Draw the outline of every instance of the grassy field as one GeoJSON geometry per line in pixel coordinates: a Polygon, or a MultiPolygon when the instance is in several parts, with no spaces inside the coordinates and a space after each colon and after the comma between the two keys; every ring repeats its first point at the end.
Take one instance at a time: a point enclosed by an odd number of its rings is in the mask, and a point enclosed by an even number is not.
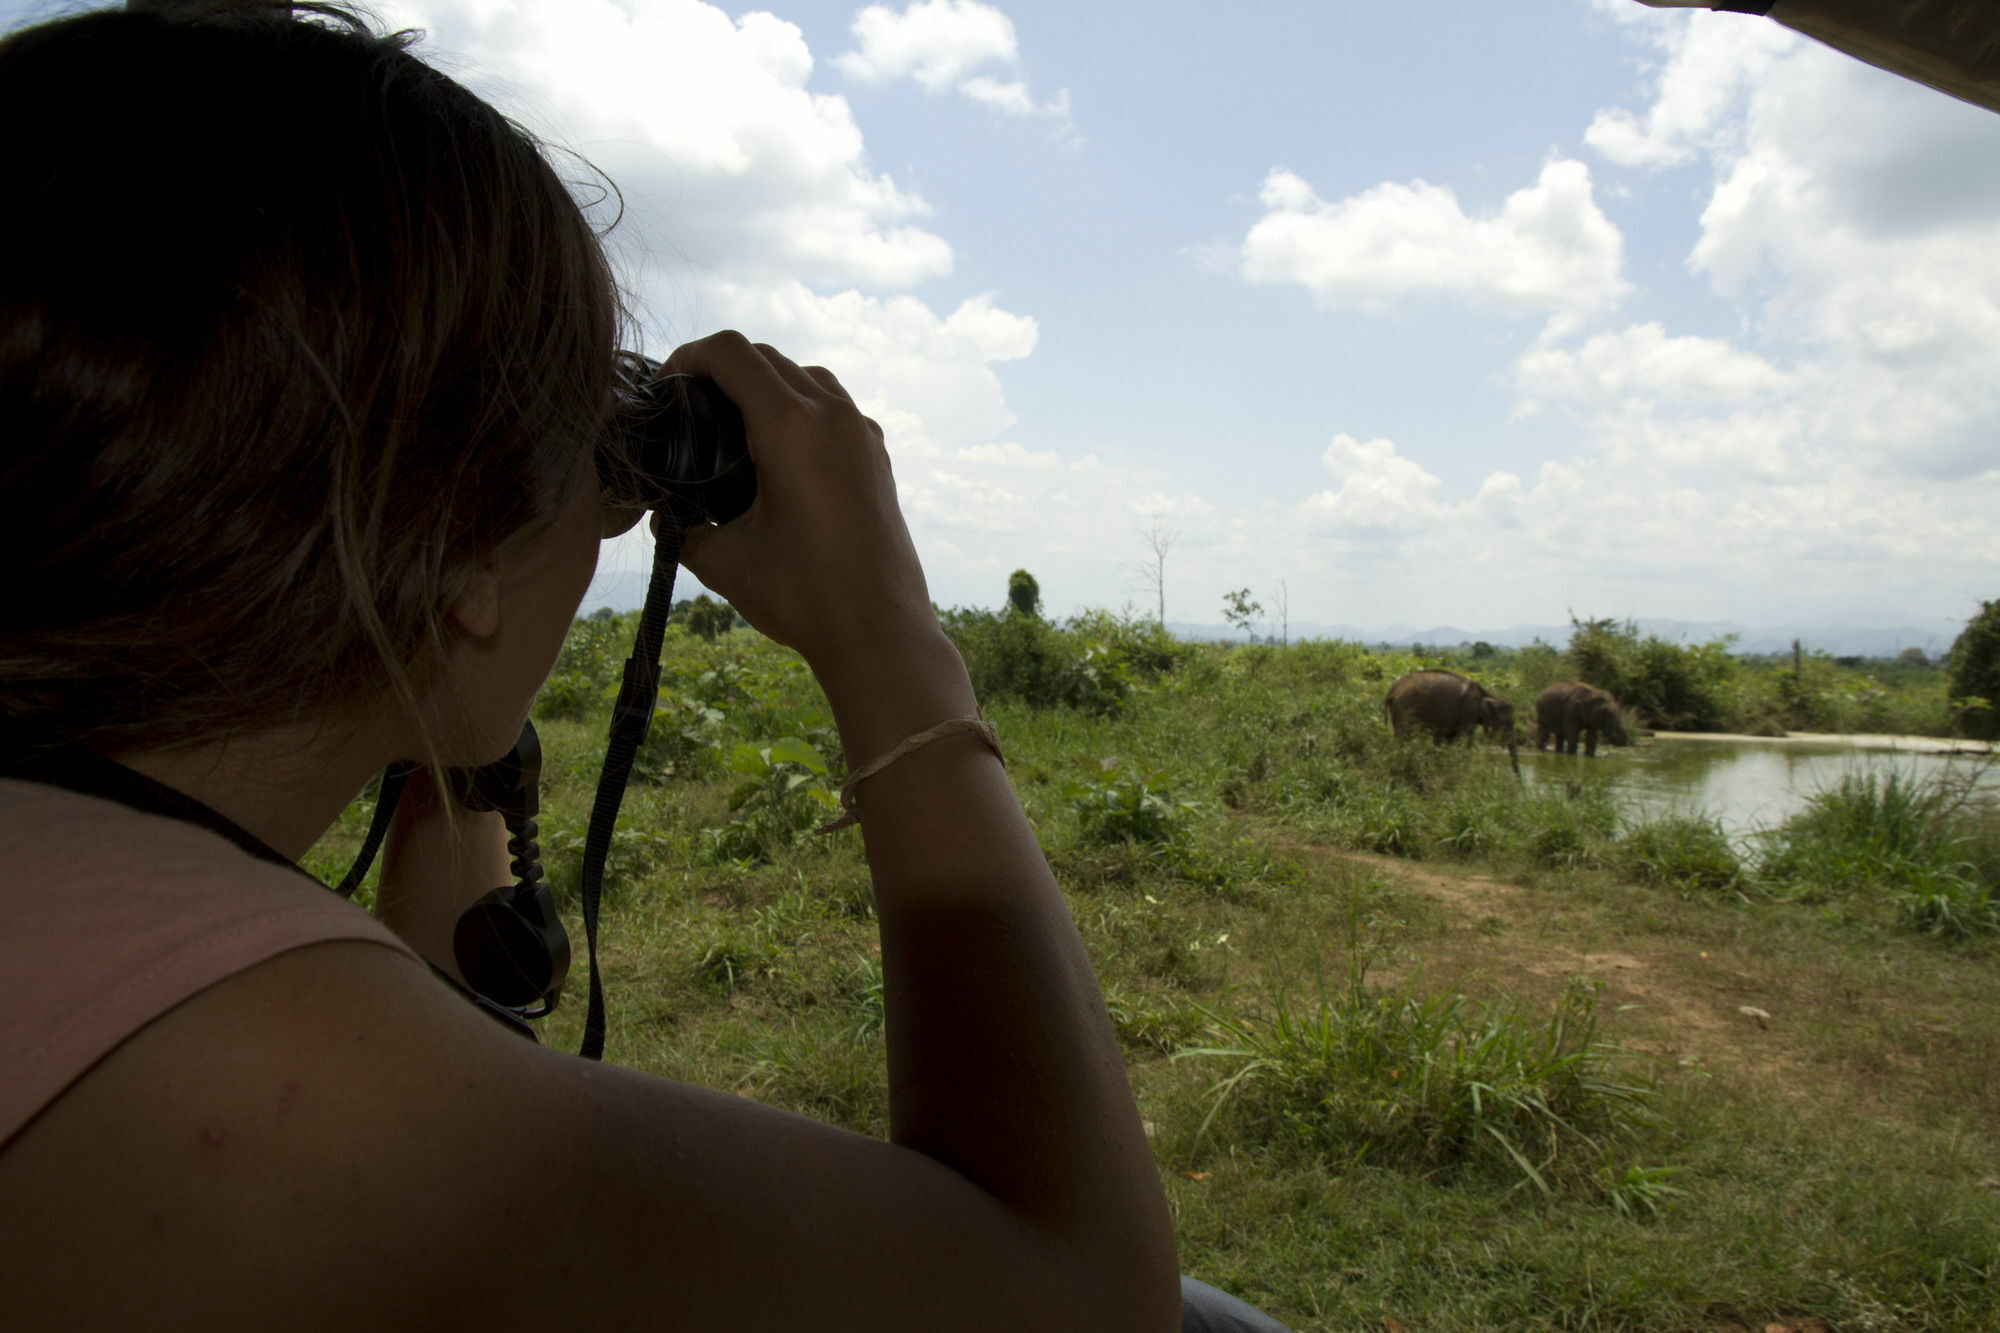
{"type": "MultiPolygon", "coordinates": [[[[1635,827],[1583,760],[1573,783],[1523,788],[1498,752],[1393,743],[1380,717],[1381,694],[1408,662],[1323,643],[1280,649],[1177,646],[1107,618],[1061,631],[986,619],[953,624],[1010,754],[1012,775],[1098,968],[1180,1230],[1185,1270],[1261,1305],[1296,1329],[1992,1329],[2000,1326],[2000,963],[1994,890],[2000,859],[1995,817],[1953,792],[1864,783],[1832,794],[1747,862],[1700,816],[1635,827]]],[[[602,941],[613,1059],[880,1135],[885,1131],[879,959],[859,835],[811,835],[843,773],[824,701],[801,664],[747,630],[708,642],[671,630],[660,707],[616,840],[602,941]]],[[[614,674],[630,619],[579,623],[537,710],[545,750],[544,841],[556,889],[570,901],[614,674]]],[[[577,974],[544,1039],[573,1049],[581,1013],[581,929],[577,974]]],[[[357,809],[313,856],[322,873],[337,873],[366,820],[357,809]]]]}

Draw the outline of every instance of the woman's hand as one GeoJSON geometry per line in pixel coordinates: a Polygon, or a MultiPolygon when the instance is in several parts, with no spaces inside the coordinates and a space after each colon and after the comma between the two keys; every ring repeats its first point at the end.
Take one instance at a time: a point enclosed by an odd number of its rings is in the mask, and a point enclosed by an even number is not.
{"type": "Polygon", "coordinates": [[[708,586],[723,594],[760,632],[799,651],[817,670],[839,674],[844,663],[938,631],[924,576],[901,513],[879,426],[861,413],[831,371],[799,366],[768,345],[752,344],[736,332],[723,332],[682,346],[667,359],[662,371],[711,377],[743,413],[759,491],[748,512],[726,526],[699,528],[687,534],[681,562],[708,586]]]}

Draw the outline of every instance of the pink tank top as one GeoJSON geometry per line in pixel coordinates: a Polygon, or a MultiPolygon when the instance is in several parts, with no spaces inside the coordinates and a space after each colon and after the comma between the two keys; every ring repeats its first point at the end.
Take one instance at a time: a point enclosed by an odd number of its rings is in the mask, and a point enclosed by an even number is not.
{"type": "Polygon", "coordinates": [[[6,871],[0,874],[0,923],[4,923],[5,1002],[0,1004],[0,1147],[122,1041],[183,1000],[221,980],[288,950],[326,940],[370,940],[415,956],[398,937],[353,905],[291,870],[252,857],[216,834],[196,826],[44,785],[0,779],[0,847],[6,850],[6,871]]]}

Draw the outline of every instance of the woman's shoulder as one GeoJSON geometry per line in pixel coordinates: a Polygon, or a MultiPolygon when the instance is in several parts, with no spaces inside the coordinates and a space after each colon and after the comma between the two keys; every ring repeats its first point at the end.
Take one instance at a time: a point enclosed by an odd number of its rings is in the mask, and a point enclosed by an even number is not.
{"type": "Polygon", "coordinates": [[[398,938],[360,910],[293,869],[256,860],[209,830],[42,784],[0,780],[0,846],[6,847],[9,873],[0,879],[0,910],[16,938],[35,942],[9,959],[10,1002],[0,1009],[0,1065],[10,1072],[0,1091],[0,1145],[115,1046],[179,1003],[221,980],[288,950],[328,940],[357,940],[404,950],[398,938]]]}

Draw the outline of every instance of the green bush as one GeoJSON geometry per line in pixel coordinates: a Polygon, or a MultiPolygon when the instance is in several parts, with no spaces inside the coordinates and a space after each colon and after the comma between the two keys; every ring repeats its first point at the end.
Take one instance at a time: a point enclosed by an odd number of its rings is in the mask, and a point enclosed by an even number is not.
{"type": "Polygon", "coordinates": [[[747,743],[735,746],[725,758],[726,768],[744,777],[727,799],[732,818],[724,827],[710,831],[717,860],[744,863],[769,863],[808,830],[835,816],[840,811],[837,796],[824,785],[830,765],[817,749],[801,737],[784,737],[762,746],[747,743]]]}
{"type": "Polygon", "coordinates": [[[1950,693],[1957,709],[1957,724],[1961,734],[1988,740],[2000,738],[2000,601],[1985,601],[1954,642],[1950,654],[1950,693]]]}
{"type": "Polygon", "coordinates": [[[1089,846],[1129,842],[1156,849],[1170,848],[1183,841],[1199,808],[1195,803],[1177,798],[1161,784],[1165,771],[1146,774],[1116,772],[1116,760],[1095,761],[1095,772],[1082,779],[1066,782],[1060,790],[1078,819],[1080,840],[1089,846]]]}
{"type": "Polygon", "coordinates": [[[1572,636],[1566,658],[1576,678],[1611,692],[1625,708],[1635,711],[1648,725],[1667,730],[1714,730],[1724,728],[1730,719],[1725,704],[1732,667],[1729,638],[1698,645],[1675,645],[1651,634],[1641,638],[1631,622],[1621,626],[1611,619],[1579,620],[1572,616],[1572,636]]]}
{"type": "Polygon", "coordinates": [[[1746,878],[1742,860],[1714,817],[1706,815],[1681,815],[1650,821],[1629,830],[1618,840],[1617,865],[1622,872],[1639,881],[1686,892],[1717,894],[1740,893],[1746,878]]]}
{"type": "Polygon", "coordinates": [[[1094,714],[1116,714],[1122,710],[1133,692],[1132,667],[1117,647],[1027,615],[966,610],[946,612],[942,623],[964,660],[976,692],[983,700],[1015,699],[1035,707],[1070,707],[1094,714]]]}
{"type": "Polygon", "coordinates": [[[1806,902],[1846,898],[1887,901],[1904,924],[1927,933],[1960,936],[2000,930],[2000,901],[1996,901],[1995,815],[1991,807],[1977,802],[1976,774],[1941,773],[1924,780],[1893,771],[1845,775],[1837,785],[1812,796],[1809,808],[1766,835],[1760,874],[1775,886],[1806,902]]]}

